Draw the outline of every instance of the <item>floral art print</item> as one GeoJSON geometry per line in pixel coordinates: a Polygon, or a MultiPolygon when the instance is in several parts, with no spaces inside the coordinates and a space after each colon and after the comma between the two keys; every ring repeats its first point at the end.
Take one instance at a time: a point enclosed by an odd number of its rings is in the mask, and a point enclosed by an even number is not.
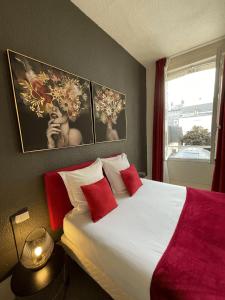
{"type": "Polygon", "coordinates": [[[18,119],[23,152],[47,149],[56,149],[94,143],[93,134],[92,113],[91,106],[90,81],[28,57],[10,50],[8,50],[8,56],[18,119]]]}
{"type": "Polygon", "coordinates": [[[115,141],[122,140],[126,139],[126,102],[125,95],[119,92],[107,87],[92,82],[92,94],[94,110],[95,130],[95,134],[96,142],[115,141]]]}

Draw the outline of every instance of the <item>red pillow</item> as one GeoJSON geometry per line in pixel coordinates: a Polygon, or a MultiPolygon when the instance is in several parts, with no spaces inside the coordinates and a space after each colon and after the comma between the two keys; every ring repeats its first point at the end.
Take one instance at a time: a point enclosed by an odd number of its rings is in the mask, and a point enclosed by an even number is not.
{"type": "Polygon", "coordinates": [[[92,184],[80,186],[83,192],[88,203],[88,204],[93,222],[96,222],[118,206],[110,187],[108,182],[106,178],[104,176],[104,178],[92,184]]]}
{"type": "Polygon", "coordinates": [[[129,194],[131,196],[142,186],[142,182],[141,181],[138,173],[134,165],[132,163],[129,168],[120,171],[121,175],[121,176],[129,194]]]}

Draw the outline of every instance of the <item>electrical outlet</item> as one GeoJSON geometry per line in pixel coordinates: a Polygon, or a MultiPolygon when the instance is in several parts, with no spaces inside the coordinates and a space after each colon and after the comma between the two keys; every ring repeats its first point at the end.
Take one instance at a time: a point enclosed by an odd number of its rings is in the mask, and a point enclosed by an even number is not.
{"type": "Polygon", "coordinates": [[[19,211],[12,216],[11,217],[12,220],[17,224],[21,223],[29,219],[30,217],[29,212],[27,208],[23,208],[23,209],[19,211]]]}

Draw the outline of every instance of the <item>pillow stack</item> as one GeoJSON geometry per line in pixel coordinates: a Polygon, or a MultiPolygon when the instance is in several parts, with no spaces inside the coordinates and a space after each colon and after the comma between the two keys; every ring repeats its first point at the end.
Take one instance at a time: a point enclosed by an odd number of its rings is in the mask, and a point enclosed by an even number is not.
{"type": "Polygon", "coordinates": [[[82,169],[71,171],[59,172],[60,175],[66,187],[71,203],[74,207],[75,214],[81,214],[86,213],[89,209],[93,222],[96,222],[102,218],[118,206],[114,195],[119,196],[128,192],[131,197],[140,188],[142,184],[137,171],[134,165],[130,165],[125,153],[109,158],[100,159],[99,157],[94,163],[87,167],[82,169]],[[103,169],[106,176],[104,178],[103,169]]]}
{"type": "Polygon", "coordinates": [[[76,214],[80,214],[84,213],[88,211],[88,204],[83,193],[81,189],[81,186],[94,183],[104,178],[103,172],[102,169],[102,163],[100,159],[97,159],[94,163],[89,166],[85,168],[72,171],[59,172],[59,174],[63,180],[64,183],[66,187],[71,204],[74,206],[74,210],[76,214]]]}
{"type": "Polygon", "coordinates": [[[104,171],[109,181],[112,188],[113,193],[119,195],[126,193],[127,191],[119,171],[129,168],[130,164],[125,153],[122,154],[114,157],[113,157],[101,159],[103,166],[104,171]]]}

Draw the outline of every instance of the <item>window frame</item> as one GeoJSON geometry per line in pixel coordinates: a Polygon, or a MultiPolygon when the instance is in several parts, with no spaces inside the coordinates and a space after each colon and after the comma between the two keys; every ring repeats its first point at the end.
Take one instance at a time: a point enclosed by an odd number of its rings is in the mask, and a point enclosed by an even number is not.
{"type": "Polygon", "coordinates": [[[172,160],[185,162],[189,162],[206,163],[213,164],[215,159],[217,139],[219,127],[219,108],[220,104],[221,90],[222,80],[221,80],[223,68],[223,63],[224,53],[221,48],[218,48],[216,55],[211,56],[206,59],[200,60],[194,63],[187,65],[174,69],[167,71],[170,59],[169,58],[165,70],[165,95],[164,118],[164,160],[172,160]],[[212,122],[211,124],[211,144],[210,159],[175,158],[169,157],[167,149],[168,149],[168,111],[167,90],[168,92],[167,85],[168,81],[185,75],[189,73],[188,69],[189,70],[196,68],[204,70],[205,69],[209,69],[209,64],[213,64],[216,68],[215,75],[214,93],[213,100],[212,122]]]}
{"type": "Polygon", "coordinates": [[[217,48],[216,63],[216,73],[214,90],[213,109],[212,121],[211,136],[212,136],[211,143],[211,147],[212,151],[211,152],[210,163],[214,163],[216,156],[217,140],[218,136],[218,132],[220,128],[219,120],[220,106],[221,102],[222,86],[222,81],[224,62],[224,53],[221,48],[217,48]]]}

